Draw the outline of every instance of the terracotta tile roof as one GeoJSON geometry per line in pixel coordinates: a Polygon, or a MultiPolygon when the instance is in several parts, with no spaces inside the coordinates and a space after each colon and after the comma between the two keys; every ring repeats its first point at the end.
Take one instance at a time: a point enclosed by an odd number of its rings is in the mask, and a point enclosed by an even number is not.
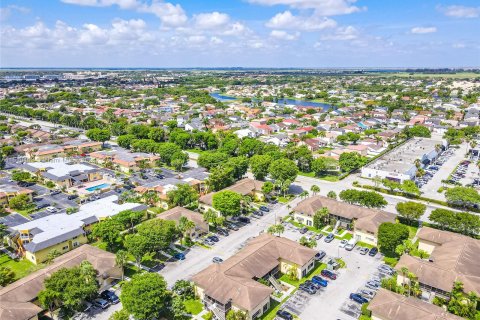
{"type": "Polygon", "coordinates": [[[461,320],[462,318],[449,313],[442,308],[413,297],[407,297],[390,291],[385,289],[381,288],[369,304],[368,309],[372,311],[372,315],[383,320],[453,320],[461,320]]]}
{"type": "Polygon", "coordinates": [[[157,219],[172,220],[178,222],[181,217],[185,217],[191,221],[194,222],[197,227],[198,228],[208,233],[209,228],[208,224],[204,220],[202,214],[190,210],[182,207],[177,206],[162,213],[156,216],[157,219]]]}
{"type": "MultiPolygon", "coordinates": [[[[264,182],[248,178],[240,180],[233,185],[222,190],[228,190],[233,191],[242,195],[247,195],[255,191],[261,191],[262,186],[264,182]]],[[[213,204],[213,195],[217,192],[212,192],[200,197],[199,201],[210,206],[214,205],[213,204]]]]}

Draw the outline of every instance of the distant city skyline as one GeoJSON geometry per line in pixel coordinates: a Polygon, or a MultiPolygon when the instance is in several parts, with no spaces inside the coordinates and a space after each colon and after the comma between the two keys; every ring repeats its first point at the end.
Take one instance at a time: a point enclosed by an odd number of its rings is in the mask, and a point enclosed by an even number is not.
{"type": "Polygon", "coordinates": [[[235,0],[173,1],[147,0],[57,0],[38,1],[32,0],[3,0],[0,9],[0,68],[18,67],[155,68],[233,67],[300,68],[427,68],[480,67],[480,2],[475,0],[439,1],[312,0],[235,0]]]}

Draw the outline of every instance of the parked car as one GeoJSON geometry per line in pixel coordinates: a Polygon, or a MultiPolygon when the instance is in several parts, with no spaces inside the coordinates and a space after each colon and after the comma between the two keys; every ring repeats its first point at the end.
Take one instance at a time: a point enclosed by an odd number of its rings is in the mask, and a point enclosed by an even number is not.
{"type": "Polygon", "coordinates": [[[70,195],[66,198],[69,200],[72,200],[78,198],[78,195],[70,195]]]}
{"type": "Polygon", "coordinates": [[[365,286],[370,289],[374,290],[378,290],[379,289],[381,285],[377,282],[373,281],[368,281],[365,286]]]}
{"type": "Polygon", "coordinates": [[[359,294],[355,293],[351,293],[350,295],[350,299],[361,304],[366,303],[368,303],[368,300],[363,297],[359,294]]]}
{"type": "Polygon", "coordinates": [[[212,236],[207,237],[207,239],[211,239],[210,240],[215,242],[219,242],[220,239],[215,235],[210,235],[212,236]]]}
{"type": "Polygon", "coordinates": [[[51,196],[59,194],[62,192],[59,190],[52,190],[50,191],[50,195],[53,195],[51,196]]]}
{"type": "Polygon", "coordinates": [[[331,233],[327,235],[324,240],[325,242],[329,243],[333,241],[334,237],[333,233],[331,233]]]}
{"type": "Polygon", "coordinates": [[[276,314],[277,317],[286,320],[293,320],[293,315],[288,312],[289,311],[282,310],[278,310],[276,314]]]}
{"type": "Polygon", "coordinates": [[[352,239],[349,240],[345,247],[345,250],[350,251],[352,251],[356,245],[358,241],[357,240],[352,238],[352,239]]]}
{"type": "Polygon", "coordinates": [[[306,227],[302,227],[299,231],[302,235],[303,234],[307,233],[308,229],[306,227]]]}
{"type": "Polygon", "coordinates": [[[270,203],[273,204],[277,204],[278,202],[278,200],[276,199],[270,200],[270,203]]]}
{"type": "Polygon", "coordinates": [[[318,276],[314,276],[313,278],[312,276],[312,282],[313,282],[323,287],[327,287],[328,283],[328,281],[318,276]]]}
{"type": "Polygon", "coordinates": [[[106,300],[112,304],[116,304],[120,302],[120,301],[117,295],[113,292],[109,290],[105,290],[99,295],[105,300],[106,300]]]}
{"type": "Polygon", "coordinates": [[[203,240],[203,243],[206,245],[211,246],[215,245],[215,242],[207,238],[203,240]]]}
{"type": "Polygon", "coordinates": [[[185,258],[185,254],[181,253],[176,253],[174,256],[175,259],[180,260],[184,260],[185,258]]]}
{"type": "Polygon", "coordinates": [[[344,239],[343,241],[342,239],[339,245],[340,248],[345,248],[345,247],[348,243],[348,241],[344,239]]]}
{"type": "Polygon", "coordinates": [[[54,213],[58,211],[57,210],[55,207],[50,206],[46,208],[46,211],[50,213],[54,213]]]}
{"type": "Polygon", "coordinates": [[[105,309],[109,307],[110,303],[106,300],[100,298],[93,300],[93,305],[98,308],[105,309]]]}
{"type": "Polygon", "coordinates": [[[250,219],[247,217],[243,216],[239,216],[237,219],[238,221],[246,224],[250,223],[250,219]]]}
{"type": "Polygon", "coordinates": [[[319,233],[315,235],[315,240],[320,240],[323,236],[323,234],[321,233],[319,233]]]}
{"type": "Polygon", "coordinates": [[[217,233],[223,236],[228,236],[229,234],[229,232],[225,229],[221,228],[217,228],[217,233]]]}
{"type": "Polygon", "coordinates": [[[82,301],[80,307],[81,312],[87,312],[91,309],[92,305],[93,304],[87,301],[82,301]]]}
{"type": "Polygon", "coordinates": [[[261,217],[262,215],[263,217],[263,213],[260,211],[255,211],[254,210],[253,215],[261,217]]]}
{"type": "Polygon", "coordinates": [[[321,271],[321,275],[332,280],[336,280],[337,276],[335,273],[329,270],[324,269],[321,271]]]}
{"type": "Polygon", "coordinates": [[[309,286],[316,290],[317,292],[321,287],[320,285],[315,283],[311,280],[306,280],[304,283],[309,286]]]}
{"type": "Polygon", "coordinates": [[[45,208],[49,206],[50,205],[46,203],[42,203],[36,206],[37,211],[38,210],[45,208]]]}
{"type": "Polygon", "coordinates": [[[213,263],[222,263],[223,261],[223,259],[219,257],[214,257],[212,260],[213,263]]]}
{"type": "Polygon", "coordinates": [[[237,225],[231,222],[226,222],[225,225],[228,229],[236,231],[240,230],[239,229],[237,225]]]}
{"type": "Polygon", "coordinates": [[[378,248],[376,247],[372,247],[374,248],[371,248],[368,254],[370,255],[368,256],[374,257],[378,252],[378,248]]]}
{"type": "Polygon", "coordinates": [[[359,251],[361,255],[366,255],[369,251],[369,249],[367,248],[361,248],[359,251]]]}
{"type": "Polygon", "coordinates": [[[315,259],[319,261],[323,259],[326,255],[325,251],[319,251],[317,254],[316,252],[315,259]]]}
{"type": "Polygon", "coordinates": [[[264,206],[260,206],[259,209],[264,212],[269,212],[270,210],[268,207],[264,206]]]}
{"type": "Polygon", "coordinates": [[[375,296],[376,292],[371,290],[365,289],[361,289],[359,293],[367,299],[371,299],[375,296]]]}
{"type": "Polygon", "coordinates": [[[302,284],[299,286],[299,290],[306,292],[307,292],[307,293],[312,295],[316,293],[316,290],[312,287],[306,284],[302,284]]]}

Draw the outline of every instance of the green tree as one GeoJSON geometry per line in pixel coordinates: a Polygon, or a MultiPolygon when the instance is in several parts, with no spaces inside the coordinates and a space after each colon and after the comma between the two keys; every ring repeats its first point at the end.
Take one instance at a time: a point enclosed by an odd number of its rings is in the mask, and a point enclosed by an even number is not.
{"type": "Polygon", "coordinates": [[[266,181],[262,186],[262,191],[265,196],[267,196],[271,194],[273,192],[274,188],[274,184],[272,182],[268,181],[266,181]]]}
{"type": "Polygon", "coordinates": [[[109,320],[129,320],[130,318],[130,314],[124,309],[120,309],[122,310],[115,311],[109,318],[109,320]]]}
{"type": "Polygon", "coordinates": [[[405,180],[401,185],[401,189],[405,194],[410,195],[416,195],[416,196],[420,195],[420,191],[414,181],[409,180],[405,180]]]}
{"type": "Polygon", "coordinates": [[[204,152],[198,157],[197,162],[199,166],[204,167],[209,170],[221,164],[225,163],[229,159],[229,155],[225,153],[221,152],[204,152]]]}
{"type": "Polygon", "coordinates": [[[225,188],[233,184],[235,180],[234,175],[234,170],[230,167],[225,167],[221,166],[219,167],[215,167],[210,170],[209,176],[207,180],[207,184],[212,191],[217,191],[225,188]]]}
{"type": "Polygon", "coordinates": [[[7,267],[4,266],[0,267],[0,286],[4,287],[14,281],[15,277],[15,273],[8,267],[7,267]]]}
{"type": "Polygon", "coordinates": [[[91,140],[104,143],[106,141],[110,140],[111,136],[110,130],[109,129],[105,129],[96,128],[92,129],[91,129],[86,132],[86,136],[91,140]]]}
{"type": "Polygon", "coordinates": [[[375,192],[371,191],[361,191],[354,189],[347,189],[341,191],[339,195],[341,200],[351,204],[355,204],[363,206],[370,208],[381,208],[385,207],[388,203],[383,196],[375,192]]]}
{"type": "Polygon", "coordinates": [[[59,257],[61,254],[58,250],[54,249],[49,251],[44,262],[48,265],[53,263],[55,258],[59,257]]]}
{"type": "Polygon", "coordinates": [[[396,209],[400,216],[404,217],[405,218],[410,221],[410,223],[415,220],[419,220],[422,215],[426,212],[426,205],[425,205],[421,203],[409,201],[410,202],[401,202],[396,205],[396,209]]]}
{"type": "Polygon", "coordinates": [[[394,254],[397,246],[403,243],[404,240],[408,239],[409,235],[409,231],[407,226],[400,224],[387,222],[380,225],[378,231],[378,245],[382,253],[387,254],[394,254]]]}
{"type": "Polygon", "coordinates": [[[176,225],[174,221],[160,219],[154,219],[145,222],[137,226],[137,234],[146,237],[149,244],[149,251],[154,252],[168,248],[171,243],[178,237],[178,231],[176,225]]]}
{"type": "Polygon", "coordinates": [[[134,258],[138,268],[142,260],[147,254],[151,252],[151,244],[148,238],[142,235],[138,234],[131,234],[125,236],[124,243],[124,247],[126,248],[127,252],[131,254],[134,258]]]}
{"type": "Polygon", "coordinates": [[[172,290],[176,295],[181,297],[184,300],[194,299],[195,293],[194,287],[191,282],[186,280],[180,279],[181,280],[177,280],[172,288],[172,290]]]}
{"type": "Polygon", "coordinates": [[[366,158],[360,155],[359,153],[355,152],[345,152],[340,155],[339,160],[339,164],[341,171],[345,172],[349,172],[357,169],[364,165],[366,161],[366,158]]]}
{"type": "Polygon", "coordinates": [[[120,250],[116,252],[115,257],[116,266],[120,267],[122,271],[122,282],[124,279],[124,271],[125,267],[128,263],[128,252],[124,250],[120,250]]]}
{"type": "Polygon", "coordinates": [[[213,207],[217,210],[224,216],[230,216],[239,215],[241,211],[241,206],[242,196],[235,192],[228,190],[218,192],[213,195],[213,207]]]}
{"type": "Polygon", "coordinates": [[[116,215],[112,217],[112,219],[117,221],[118,222],[122,225],[122,229],[126,229],[128,228],[133,229],[134,226],[140,223],[143,219],[145,215],[144,211],[126,210],[120,212],[116,215]]]}
{"type": "Polygon", "coordinates": [[[120,222],[113,218],[108,218],[102,221],[101,221],[93,226],[91,235],[95,238],[101,240],[106,243],[108,248],[111,249],[118,240],[120,236],[120,232],[121,232],[123,228],[120,222]]]}
{"type": "Polygon", "coordinates": [[[184,165],[185,166],[188,162],[188,160],[189,158],[187,153],[179,151],[178,151],[174,153],[171,158],[171,164],[177,171],[181,171],[184,165]]]}
{"type": "Polygon", "coordinates": [[[249,162],[247,158],[243,156],[239,156],[241,157],[233,157],[228,160],[223,166],[227,168],[231,168],[234,179],[238,180],[239,179],[243,177],[246,173],[248,169],[248,164],[249,162]]]}
{"type": "Polygon", "coordinates": [[[40,291],[38,295],[37,296],[38,301],[43,308],[46,309],[50,312],[50,318],[54,319],[53,318],[53,312],[57,306],[61,304],[61,299],[60,301],[61,296],[59,292],[52,290],[46,289],[41,291],[40,291]]]}
{"type": "Polygon", "coordinates": [[[327,197],[333,199],[337,200],[335,199],[337,199],[337,195],[336,192],[332,191],[330,191],[327,193],[327,197]]]}
{"type": "Polygon", "coordinates": [[[196,226],[194,222],[183,216],[179,219],[178,229],[182,235],[184,241],[191,233],[195,228],[196,226]]]}
{"type": "Polygon", "coordinates": [[[157,145],[156,150],[160,157],[163,162],[168,165],[171,165],[172,160],[174,155],[175,155],[179,156],[178,152],[181,152],[181,148],[177,145],[173,143],[167,142],[163,143],[161,143],[157,145]]]}
{"type": "Polygon", "coordinates": [[[298,169],[296,165],[292,160],[286,159],[280,159],[272,162],[269,168],[269,173],[272,179],[276,180],[275,181],[285,193],[290,185],[296,178],[298,173],[298,169]]]}
{"type": "Polygon", "coordinates": [[[335,159],[326,157],[320,157],[312,161],[312,170],[315,174],[317,176],[321,176],[331,171],[336,170],[337,167],[339,163],[335,159]]]}
{"type": "Polygon", "coordinates": [[[399,182],[388,179],[382,179],[381,181],[383,186],[387,188],[392,192],[396,190],[401,188],[401,184],[399,182]]]}
{"type": "Polygon", "coordinates": [[[81,303],[85,300],[89,300],[95,297],[98,293],[99,285],[96,278],[96,271],[88,261],[83,261],[79,266],[71,268],[62,268],[54,272],[50,277],[45,279],[44,284],[45,289],[39,292],[38,296],[45,297],[46,301],[51,302],[51,297],[58,297],[58,301],[62,307],[70,311],[79,310],[81,303]],[[46,293],[43,291],[49,291],[46,293]]]}
{"type": "Polygon", "coordinates": [[[474,189],[475,188],[458,186],[456,187],[450,188],[446,190],[445,195],[448,203],[461,207],[469,208],[480,203],[480,196],[479,192],[474,189]]]}
{"type": "Polygon", "coordinates": [[[20,194],[9,199],[9,207],[16,210],[24,210],[31,206],[31,203],[30,196],[26,194],[20,194]]]}
{"type": "Polygon", "coordinates": [[[138,320],[147,320],[160,319],[162,315],[166,312],[171,300],[171,294],[167,289],[167,283],[161,275],[156,273],[144,273],[134,275],[131,281],[127,282],[123,285],[120,299],[121,297],[122,304],[126,311],[132,315],[138,320]]]}
{"type": "Polygon", "coordinates": [[[410,138],[411,137],[424,137],[429,138],[431,137],[431,133],[429,129],[427,127],[419,125],[415,125],[411,127],[407,127],[404,129],[404,133],[410,138]]]}
{"type": "Polygon", "coordinates": [[[27,182],[35,180],[34,176],[32,176],[29,172],[21,171],[14,171],[11,176],[12,180],[20,182],[27,182]]]}
{"type": "Polygon", "coordinates": [[[244,312],[240,310],[235,310],[231,309],[227,314],[226,316],[226,320],[247,320],[247,314],[244,312]]]}
{"type": "Polygon", "coordinates": [[[453,287],[448,304],[448,311],[460,317],[461,317],[473,320],[477,319],[476,315],[477,313],[477,309],[478,297],[475,293],[471,292],[467,295],[464,291],[463,283],[456,281],[453,286],[453,287]]]}
{"type": "Polygon", "coordinates": [[[317,243],[314,238],[309,239],[304,236],[302,236],[299,240],[300,245],[305,246],[311,248],[315,247],[317,244],[317,243]]]}
{"type": "Polygon", "coordinates": [[[274,224],[276,225],[271,225],[267,230],[268,233],[271,234],[278,234],[279,237],[285,230],[285,227],[281,224],[274,224]]]}
{"type": "Polygon", "coordinates": [[[317,229],[319,230],[320,229],[327,223],[329,216],[329,212],[327,208],[325,207],[315,212],[315,213],[313,217],[313,226],[317,229]]]}
{"type": "Polygon", "coordinates": [[[198,201],[199,195],[195,188],[189,184],[177,184],[175,189],[173,189],[167,192],[168,202],[171,207],[180,206],[184,207],[189,205],[197,201],[198,201]]]}
{"type": "Polygon", "coordinates": [[[271,163],[274,160],[268,155],[255,155],[250,158],[249,165],[250,163],[250,169],[256,180],[264,180],[268,174],[269,167],[271,163]]]}
{"type": "Polygon", "coordinates": [[[310,189],[310,190],[313,194],[314,195],[318,194],[320,191],[320,187],[316,185],[312,185],[310,189]]]}
{"type": "Polygon", "coordinates": [[[172,314],[172,318],[175,320],[181,320],[190,319],[190,318],[187,314],[186,308],[183,301],[180,297],[176,296],[174,297],[173,297],[170,309],[172,314]]]}

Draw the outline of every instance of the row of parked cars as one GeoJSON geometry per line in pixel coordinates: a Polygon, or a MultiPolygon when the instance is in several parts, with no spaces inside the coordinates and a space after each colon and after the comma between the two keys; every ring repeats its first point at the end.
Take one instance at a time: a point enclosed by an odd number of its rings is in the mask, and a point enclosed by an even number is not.
{"type": "Polygon", "coordinates": [[[453,155],[453,149],[448,149],[439,156],[435,162],[435,163],[430,165],[425,168],[425,174],[421,177],[417,178],[416,181],[417,186],[421,188],[423,185],[427,184],[430,179],[439,171],[441,166],[453,155]]]}
{"type": "Polygon", "coordinates": [[[94,300],[90,302],[86,301],[83,303],[83,312],[89,312],[92,306],[96,308],[103,309],[105,309],[114,304],[118,304],[120,301],[119,297],[112,291],[110,290],[105,290],[100,294],[99,298],[95,299],[94,300]]]}
{"type": "Polygon", "coordinates": [[[465,178],[466,172],[467,174],[468,166],[469,166],[471,162],[468,160],[464,160],[459,164],[451,176],[449,183],[450,182],[456,184],[463,178],[465,178]]]}
{"type": "Polygon", "coordinates": [[[349,298],[354,301],[361,304],[368,303],[376,294],[376,293],[381,286],[381,280],[383,277],[392,276],[395,274],[395,270],[386,264],[383,264],[378,267],[379,275],[373,277],[365,283],[365,288],[360,289],[355,293],[350,294],[349,298]]]}

